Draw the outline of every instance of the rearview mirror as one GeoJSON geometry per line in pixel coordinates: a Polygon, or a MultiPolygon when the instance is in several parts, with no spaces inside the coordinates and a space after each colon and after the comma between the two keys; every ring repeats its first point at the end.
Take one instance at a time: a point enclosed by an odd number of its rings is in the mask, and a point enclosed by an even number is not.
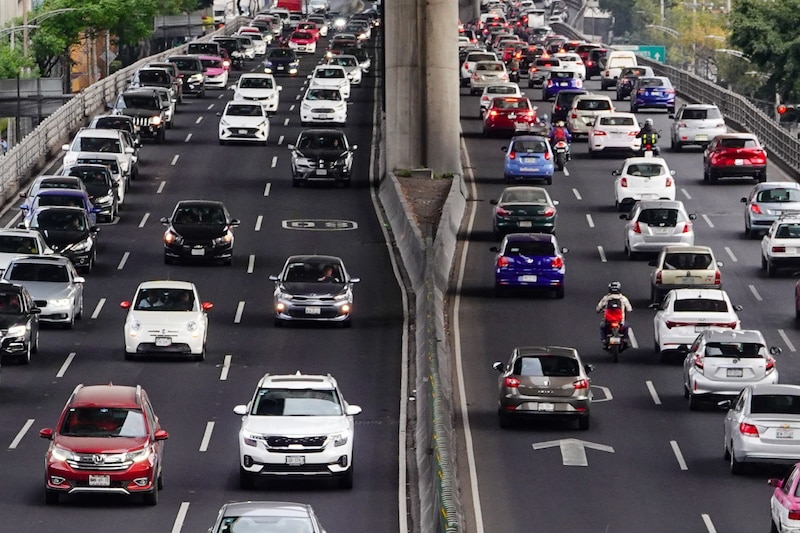
{"type": "Polygon", "coordinates": [[[500,372],[503,372],[504,368],[504,364],[502,362],[498,361],[492,364],[492,368],[500,372]]]}

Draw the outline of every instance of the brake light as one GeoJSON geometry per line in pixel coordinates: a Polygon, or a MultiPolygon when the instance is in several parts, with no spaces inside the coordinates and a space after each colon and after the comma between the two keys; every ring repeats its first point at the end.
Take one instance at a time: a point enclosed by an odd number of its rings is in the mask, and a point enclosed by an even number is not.
{"type": "Polygon", "coordinates": [[[521,383],[521,382],[518,378],[510,376],[509,376],[504,379],[504,386],[508,388],[518,388],[521,383]]]}
{"type": "Polygon", "coordinates": [[[576,380],[573,384],[574,388],[579,390],[582,389],[588,389],[589,387],[589,381],[586,379],[578,379],[580,380],[576,380]]]}
{"type": "Polygon", "coordinates": [[[610,76],[610,71],[606,70],[604,73],[605,78],[610,76]]]}
{"type": "Polygon", "coordinates": [[[577,113],[576,112],[572,112],[574,113],[571,113],[571,118],[573,119],[577,119],[578,117],[577,113]]]}
{"type": "Polygon", "coordinates": [[[622,177],[620,181],[620,186],[624,188],[625,187],[627,187],[627,179],[626,177],[622,177]]]}
{"type": "Polygon", "coordinates": [[[777,253],[785,253],[786,249],[786,247],[784,246],[773,246],[772,248],[772,252],[777,253]]]}
{"type": "Polygon", "coordinates": [[[692,229],[692,223],[690,222],[686,222],[684,225],[684,227],[682,233],[689,233],[692,229]]]}
{"type": "Polygon", "coordinates": [[[587,60],[585,64],[586,64],[586,66],[590,67],[594,64],[592,63],[594,62],[587,60]]]}
{"type": "Polygon", "coordinates": [[[553,216],[556,212],[555,208],[551,207],[547,207],[543,212],[543,216],[553,216]]]}
{"type": "Polygon", "coordinates": [[[606,136],[607,134],[605,131],[601,130],[594,130],[594,135],[597,136],[606,136]]]}
{"type": "Polygon", "coordinates": [[[549,160],[551,158],[551,154],[548,152],[547,151],[544,155],[544,159],[547,160],[549,160]]]}
{"type": "Polygon", "coordinates": [[[559,269],[563,267],[563,261],[562,257],[559,256],[555,257],[551,260],[551,267],[555,269],[559,269]]]}
{"type": "Polygon", "coordinates": [[[641,229],[640,225],[638,221],[634,222],[634,223],[632,228],[634,233],[641,234],[641,229]]]}
{"type": "Polygon", "coordinates": [[[759,205],[755,204],[751,204],[750,209],[751,212],[755,214],[762,214],[762,212],[759,205]]]}
{"type": "Polygon", "coordinates": [[[686,128],[687,126],[687,124],[686,123],[681,121],[682,122],[678,122],[677,127],[680,128],[686,128]]]}
{"type": "Polygon", "coordinates": [[[547,87],[551,87],[553,86],[553,82],[552,80],[548,80],[547,83],[547,87]]]}
{"type": "Polygon", "coordinates": [[[766,155],[762,152],[758,152],[758,155],[754,155],[751,159],[753,164],[765,164],[766,162],[766,155]]]}
{"type": "Polygon", "coordinates": [[[496,209],[496,213],[497,215],[502,217],[507,216],[511,214],[511,212],[507,210],[502,207],[497,207],[496,209]]]}
{"type": "Polygon", "coordinates": [[[775,362],[774,358],[770,357],[772,356],[767,356],[766,362],[766,366],[765,368],[766,372],[770,372],[770,371],[774,370],[775,362]]]}
{"type": "Polygon", "coordinates": [[[659,270],[656,274],[655,284],[659,285],[663,283],[662,278],[662,271],[659,270]]]}
{"type": "Polygon", "coordinates": [[[497,265],[499,268],[503,268],[508,267],[509,263],[509,260],[505,257],[502,256],[498,258],[497,265]]]}
{"type": "Polygon", "coordinates": [[[479,76],[477,72],[475,72],[472,77],[475,80],[479,80],[479,76]]]}
{"type": "Polygon", "coordinates": [[[743,436],[759,438],[759,433],[756,426],[748,423],[742,422],[739,426],[739,431],[743,436]]]}
{"type": "Polygon", "coordinates": [[[507,153],[509,154],[508,155],[509,159],[516,159],[516,153],[515,151],[511,151],[507,153]]]}
{"type": "Polygon", "coordinates": [[[637,92],[637,94],[642,95],[646,94],[646,90],[644,89],[638,89],[637,92]]]}
{"type": "Polygon", "coordinates": [[[669,329],[671,329],[675,327],[681,327],[694,325],[693,323],[685,322],[680,322],[667,320],[664,325],[669,329]]]}
{"type": "Polygon", "coordinates": [[[529,72],[536,72],[538,69],[537,68],[532,66],[531,68],[530,66],[529,72]]]}
{"type": "Polygon", "coordinates": [[[630,131],[626,134],[630,137],[635,137],[637,134],[638,133],[634,131],[630,131]]]}
{"type": "Polygon", "coordinates": [[[575,79],[575,83],[577,88],[582,88],[582,81],[579,79],[575,79]]]}
{"type": "Polygon", "coordinates": [[[704,359],[702,355],[698,354],[694,357],[693,363],[696,368],[701,370],[704,369],[704,359]]]}
{"type": "Polygon", "coordinates": [[[673,181],[671,177],[667,177],[666,180],[666,187],[671,187],[674,185],[673,181]]]}
{"type": "Polygon", "coordinates": [[[716,271],[715,272],[715,279],[714,284],[716,285],[720,285],[721,283],[721,274],[718,270],[716,271]]]}
{"type": "Polygon", "coordinates": [[[791,520],[800,520],[800,510],[790,510],[788,514],[788,519],[791,520]]]}
{"type": "Polygon", "coordinates": [[[489,115],[493,117],[498,115],[498,112],[495,110],[491,110],[489,113],[489,115]]]}

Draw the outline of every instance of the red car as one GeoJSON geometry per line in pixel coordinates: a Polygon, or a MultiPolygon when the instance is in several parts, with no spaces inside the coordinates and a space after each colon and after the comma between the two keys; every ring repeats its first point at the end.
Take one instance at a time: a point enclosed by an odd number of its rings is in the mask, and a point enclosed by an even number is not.
{"type": "Polygon", "coordinates": [[[309,33],[313,36],[315,40],[318,40],[320,36],[318,27],[316,23],[308,21],[302,21],[296,26],[296,31],[304,31],[309,33]]]}
{"type": "Polygon", "coordinates": [[[751,177],[760,182],[767,182],[767,154],[755,135],[750,133],[727,133],[715,137],[703,153],[704,169],[703,178],[705,182],[716,183],[721,177],[751,177]]]}
{"type": "Polygon", "coordinates": [[[45,463],[45,500],[47,504],[57,504],[62,494],[101,493],[130,495],[141,494],[146,505],[157,505],[158,492],[162,487],[162,465],[164,442],[169,436],[161,427],[146,392],[139,386],[110,385],[78,385],[70,396],[60,417],[56,429],[47,428],[40,430],[40,437],[50,440],[45,463]]]}
{"type": "Polygon", "coordinates": [[[305,53],[312,54],[316,52],[316,42],[317,40],[312,33],[305,31],[296,31],[291,34],[289,41],[289,47],[299,53],[305,53]]]}
{"type": "Polygon", "coordinates": [[[484,114],[483,125],[483,135],[488,136],[497,133],[503,133],[530,132],[537,123],[536,109],[526,97],[497,97],[492,100],[484,114]]]}

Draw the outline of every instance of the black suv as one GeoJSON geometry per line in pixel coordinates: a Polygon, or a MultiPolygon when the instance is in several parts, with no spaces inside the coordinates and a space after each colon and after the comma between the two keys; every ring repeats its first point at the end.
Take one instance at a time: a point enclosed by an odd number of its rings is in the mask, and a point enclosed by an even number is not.
{"type": "Polygon", "coordinates": [[[32,354],[38,352],[39,317],[40,309],[36,306],[32,297],[25,287],[3,281],[0,285],[0,352],[4,361],[11,357],[21,364],[29,364],[32,354]]]}
{"type": "Polygon", "coordinates": [[[164,143],[167,124],[167,116],[168,108],[157,93],[157,89],[146,88],[130,89],[122,93],[118,98],[114,108],[115,112],[133,117],[141,135],[154,138],[157,144],[164,143]]]}
{"type": "Polygon", "coordinates": [[[295,144],[288,145],[291,155],[293,186],[313,181],[331,181],[337,184],[350,185],[351,171],[353,160],[353,153],[356,149],[357,145],[350,145],[344,132],[340,130],[319,128],[303,130],[299,135],[295,144]]]}
{"type": "Polygon", "coordinates": [[[178,55],[168,57],[167,61],[175,64],[178,68],[183,84],[183,94],[193,94],[198,98],[203,98],[205,95],[205,70],[202,63],[197,55],[178,55]]]}
{"type": "Polygon", "coordinates": [[[215,37],[212,42],[217,44],[221,47],[226,50],[231,61],[231,66],[237,70],[242,70],[244,67],[245,53],[242,43],[237,39],[230,37],[215,37]]]}

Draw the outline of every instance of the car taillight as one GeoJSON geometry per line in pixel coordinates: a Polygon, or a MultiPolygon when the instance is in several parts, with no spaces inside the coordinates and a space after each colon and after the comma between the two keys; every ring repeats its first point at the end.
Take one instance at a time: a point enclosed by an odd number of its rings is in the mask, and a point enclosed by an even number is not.
{"type": "Polygon", "coordinates": [[[756,426],[754,425],[743,422],[740,422],[739,429],[740,433],[744,436],[750,437],[754,437],[759,438],[759,433],[756,426]]]}
{"type": "Polygon", "coordinates": [[[553,82],[552,80],[548,80],[547,83],[547,87],[551,87],[553,86],[553,82]]]}
{"type": "Polygon", "coordinates": [[[507,153],[509,154],[508,155],[509,159],[516,159],[516,153],[515,151],[511,151],[507,153]]]}
{"type": "Polygon", "coordinates": [[[644,89],[638,89],[637,92],[637,94],[642,95],[646,94],[646,90],[644,89]]]}
{"type": "Polygon", "coordinates": [[[766,162],[766,154],[763,152],[759,151],[756,155],[754,155],[751,159],[754,164],[765,164],[766,162]]]}
{"type": "Polygon", "coordinates": [[[757,204],[751,204],[750,209],[751,212],[755,214],[762,214],[762,212],[759,205],[757,204]]]}
{"type": "Polygon", "coordinates": [[[629,131],[627,135],[630,137],[634,137],[636,136],[638,132],[633,131],[629,131]]]}
{"type": "Polygon", "coordinates": [[[575,381],[574,380],[573,385],[575,389],[588,389],[589,387],[589,381],[586,379],[579,379],[575,381]]]}
{"type": "Polygon", "coordinates": [[[548,152],[547,151],[544,155],[544,159],[546,160],[550,160],[551,156],[552,155],[548,152]]]}
{"type": "Polygon", "coordinates": [[[667,177],[666,180],[666,187],[671,187],[674,185],[673,181],[671,177],[667,177]]]}
{"type": "Polygon", "coordinates": [[[591,61],[587,60],[585,64],[587,65],[585,66],[591,67],[594,63],[591,61]]]}
{"type": "Polygon", "coordinates": [[[530,67],[529,72],[536,72],[538,69],[535,67],[530,67]]]}
{"type": "Polygon", "coordinates": [[[624,188],[625,187],[627,187],[627,179],[626,177],[622,177],[620,181],[620,186],[624,188]]]}
{"type": "Polygon", "coordinates": [[[721,283],[721,274],[718,270],[716,271],[715,272],[715,279],[714,284],[716,285],[720,285],[721,283]]]}
{"type": "Polygon", "coordinates": [[[704,369],[704,358],[701,354],[696,354],[693,360],[693,364],[696,368],[701,370],[704,369]]]}
{"type": "Polygon", "coordinates": [[[791,520],[800,520],[800,510],[790,510],[788,514],[788,519],[791,520]]]}
{"type": "Polygon", "coordinates": [[[477,72],[475,72],[472,77],[475,80],[479,80],[479,76],[477,72]]]}
{"type": "Polygon", "coordinates": [[[579,79],[575,79],[575,86],[578,88],[582,88],[582,81],[579,79]]]}
{"type": "Polygon", "coordinates": [[[664,91],[667,94],[675,94],[675,90],[673,89],[668,89],[664,91]]]}
{"type": "Polygon", "coordinates": [[[632,229],[634,233],[641,234],[641,228],[639,222],[637,221],[638,222],[634,222],[633,227],[632,229]]]}
{"type": "Polygon", "coordinates": [[[785,253],[786,249],[786,247],[784,246],[773,246],[771,250],[775,253],[785,253]]]}
{"type": "Polygon", "coordinates": [[[498,206],[496,209],[496,213],[497,215],[502,217],[507,216],[511,214],[511,212],[503,208],[498,206]]]}
{"type": "Polygon", "coordinates": [[[655,284],[659,285],[663,283],[662,276],[662,271],[659,270],[656,274],[655,284]]]}
{"type": "Polygon", "coordinates": [[[499,268],[503,268],[508,267],[509,263],[509,260],[505,257],[500,256],[497,261],[497,265],[499,268]]]}
{"type": "Polygon", "coordinates": [[[556,212],[555,208],[551,207],[547,207],[543,212],[543,216],[547,216],[548,217],[553,216],[556,212]]]}
{"type": "Polygon", "coordinates": [[[669,329],[671,329],[675,327],[681,327],[693,325],[692,323],[667,320],[664,325],[669,329]]]}
{"type": "Polygon", "coordinates": [[[507,388],[518,388],[521,383],[521,381],[517,378],[510,376],[509,376],[504,379],[504,386],[507,388]]]}
{"type": "Polygon", "coordinates": [[[594,130],[594,135],[597,136],[606,136],[607,134],[605,131],[601,130],[594,130]]]}
{"type": "Polygon", "coordinates": [[[774,358],[770,357],[772,356],[767,356],[765,369],[767,373],[773,370],[774,370],[775,362],[774,358]]]}
{"type": "Polygon", "coordinates": [[[610,71],[606,70],[605,72],[604,70],[604,75],[605,77],[609,77],[610,75],[610,71]]]}
{"type": "Polygon", "coordinates": [[[692,223],[690,222],[686,222],[685,224],[684,222],[684,227],[682,233],[689,233],[692,229],[692,223]]]}
{"type": "Polygon", "coordinates": [[[574,113],[571,113],[571,118],[573,119],[577,119],[578,117],[577,113],[576,112],[572,112],[574,113]]]}
{"type": "Polygon", "coordinates": [[[677,127],[680,128],[686,128],[687,126],[688,125],[684,122],[681,121],[677,123],[677,127]]]}
{"type": "Polygon", "coordinates": [[[493,117],[498,115],[498,112],[495,110],[491,110],[489,113],[489,115],[493,117]]]}
{"type": "Polygon", "coordinates": [[[551,267],[555,269],[559,269],[563,267],[563,259],[559,256],[555,257],[551,260],[551,267]]]}
{"type": "Polygon", "coordinates": [[[738,323],[734,322],[729,322],[727,323],[716,323],[708,324],[709,326],[722,328],[735,329],[738,323]]]}

